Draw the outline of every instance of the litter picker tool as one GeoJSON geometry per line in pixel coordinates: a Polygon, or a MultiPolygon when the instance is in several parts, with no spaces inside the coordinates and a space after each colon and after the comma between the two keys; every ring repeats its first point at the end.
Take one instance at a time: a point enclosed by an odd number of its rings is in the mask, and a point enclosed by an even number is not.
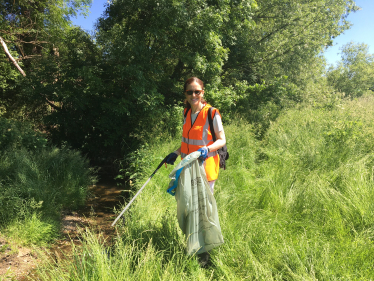
{"type": "Polygon", "coordinates": [[[163,164],[166,163],[166,160],[168,156],[166,156],[158,166],[154,172],[152,174],[141,188],[130,201],[118,216],[114,221],[111,226],[113,227],[116,223],[121,217],[124,213],[126,211],[136,198],[142,191],[151,179],[163,164]]]}

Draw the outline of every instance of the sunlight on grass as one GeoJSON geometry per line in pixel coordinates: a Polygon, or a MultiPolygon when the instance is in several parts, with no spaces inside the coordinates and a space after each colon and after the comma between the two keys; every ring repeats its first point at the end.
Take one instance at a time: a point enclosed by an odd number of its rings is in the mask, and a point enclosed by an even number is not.
{"type": "MultiPolygon", "coordinates": [[[[345,102],[331,110],[308,107],[284,112],[270,127],[263,142],[256,140],[251,126],[240,121],[225,127],[230,157],[227,170],[221,170],[214,192],[217,203],[225,243],[211,252],[212,266],[206,269],[200,268],[195,257],[187,256],[185,252],[185,239],[177,224],[175,199],[166,193],[171,167],[160,169],[117,227],[118,235],[114,237],[112,247],[104,247],[88,230],[85,234],[84,247],[75,253],[73,265],[66,264],[40,269],[42,276],[48,276],[53,271],[56,277],[47,280],[361,280],[374,279],[374,246],[373,241],[374,227],[374,166],[373,141],[374,100],[370,97],[358,100],[345,102]]],[[[162,159],[179,145],[180,139],[168,139],[138,152],[142,176],[137,178],[136,187],[140,187],[162,159]]]]}
{"type": "Polygon", "coordinates": [[[58,232],[59,228],[57,222],[50,221],[49,223],[41,220],[41,216],[36,213],[32,213],[22,220],[18,219],[12,222],[7,228],[4,233],[9,237],[11,237],[17,244],[24,245],[33,244],[39,246],[46,246],[59,236],[58,232]]]}

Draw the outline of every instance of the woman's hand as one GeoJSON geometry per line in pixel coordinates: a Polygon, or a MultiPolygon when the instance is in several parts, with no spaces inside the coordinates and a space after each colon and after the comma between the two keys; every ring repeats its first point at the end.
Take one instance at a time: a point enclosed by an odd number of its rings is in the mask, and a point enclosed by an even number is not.
{"type": "Polygon", "coordinates": [[[208,157],[208,154],[209,152],[207,147],[203,147],[197,150],[197,152],[198,150],[201,154],[199,158],[201,161],[205,161],[208,157]]]}
{"type": "Polygon", "coordinates": [[[168,164],[174,165],[174,163],[176,160],[178,156],[179,155],[174,152],[173,152],[171,153],[167,156],[166,161],[165,163],[168,164]]]}

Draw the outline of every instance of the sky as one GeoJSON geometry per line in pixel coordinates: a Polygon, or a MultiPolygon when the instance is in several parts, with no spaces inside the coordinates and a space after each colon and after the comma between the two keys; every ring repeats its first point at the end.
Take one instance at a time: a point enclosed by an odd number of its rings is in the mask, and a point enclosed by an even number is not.
{"type": "Polygon", "coordinates": [[[80,26],[83,29],[87,31],[93,31],[94,29],[94,25],[99,17],[102,16],[103,13],[105,9],[105,7],[108,2],[108,0],[92,0],[92,4],[89,13],[88,17],[85,18],[85,17],[81,15],[76,18],[71,19],[74,25],[80,26]]]}
{"type": "Polygon", "coordinates": [[[356,0],[356,5],[360,6],[362,10],[350,14],[347,19],[349,21],[353,24],[350,29],[346,30],[343,34],[334,39],[334,46],[328,48],[324,53],[328,64],[334,64],[341,59],[340,49],[346,44],[352,41],[355,43],[364,43],[368,45],[370,54],[374,54],[374,0],[356,0]]]}
{"type": "MultiPolygon", "coordinates": [[[[355,43],[366,43],[369,47],[369,53],[374,54],[374,0],[356,0],[356,4],[362,9],[350,14],[347,19],[353,24],[349,30],[347,30],[342,34],[336,38],[334,40],[333,46],[324,51],[324,55],[326,58],[328,64],[336,64],[336,62],[340,60],[340,49],[346,44],[352,41],[355,43]]],[[[94,30],[94,25],[96,21],[103,13],[108,0],[93,0],[89,15],[85,18],[82,16],[72,19],[73,23],[74,24],[89,32],[94,30]]]]}

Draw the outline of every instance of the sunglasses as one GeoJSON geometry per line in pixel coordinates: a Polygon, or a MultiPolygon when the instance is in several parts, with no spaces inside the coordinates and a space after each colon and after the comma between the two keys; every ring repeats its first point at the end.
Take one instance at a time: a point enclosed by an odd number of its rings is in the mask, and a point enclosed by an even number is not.
{"type": "Polygon", "coordinates": [[[194,92],[196,95],[200,95],[203,91],[204,90],[194,90],[196,91],[188,90],[190,91],[186,91],[187,96],[188,95],[192,95],[194,92]]]}

